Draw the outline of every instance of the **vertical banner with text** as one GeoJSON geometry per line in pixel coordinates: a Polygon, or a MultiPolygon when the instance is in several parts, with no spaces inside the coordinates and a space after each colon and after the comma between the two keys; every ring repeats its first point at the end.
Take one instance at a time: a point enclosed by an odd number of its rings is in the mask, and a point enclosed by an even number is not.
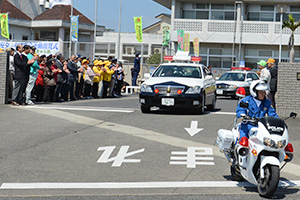
{"type": "Polygon", "coordinates": [[[1,28],[1,35],[5,38],[9,39],[9,28],[8,17],[8,13],[2,13],[0,14],[1,28]]]}
{"type": "Polygon", "coordinates": [[[135,32],[137,41],[140,42],[142,42],[142,38],[143,40],[142,35],[142,17],[134,17],[135,32]]]}
{"type": "Polygon", "coordinates": [[[188,33],[184,33],[184,50],[185,52],[189,52],[190,44],[190,34],[188,33]]]}
{"type": "Polygon", "coordinates": [[[199,38],[194,38],[193,42],[194,50],[194,55],[198,57],[199,55],[199,38]]]}
{"type": "Polygon", "coordinates": [[[78,42],[78,30],[79,16],[71,16],[71,26],[72,42],[78,42]]]}
{"type": "Polygon", "coordinates": [[[168,46],[170,42],[170,26],[168,25],[164,26],[163,27],[163,44],[161,45],[165,46],[168,46]]]}
{"type": "Polygon", "coordinates": [[[183,51],[184,47],[183,43],[184,41],[184,30],[177,30],[177,36],[178,46],[178,50],[183,51]]]}

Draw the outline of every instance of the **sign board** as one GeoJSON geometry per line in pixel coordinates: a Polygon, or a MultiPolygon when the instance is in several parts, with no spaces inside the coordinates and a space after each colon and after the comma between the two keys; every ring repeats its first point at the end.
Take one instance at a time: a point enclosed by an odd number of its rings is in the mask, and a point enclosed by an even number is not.
{"type": "Polygon", "coordinates": [[[245,67],[245,61],[240,61],[239,67],[245,67]]]}
{"type": "Polygon", "coordinates": [[[51,54],[53,55],[59,51],[59,42],[42,42],[44,41],[38,42],[14,42],[4,41],[0,41],[0,48],[1,48],[5,49],[10,47],[16,49],[16,46],[19,44],[33,46],[37,47],[36,48],[36,53],[40,55],[44,55],[43,54],[47,56],[51,54]]]}

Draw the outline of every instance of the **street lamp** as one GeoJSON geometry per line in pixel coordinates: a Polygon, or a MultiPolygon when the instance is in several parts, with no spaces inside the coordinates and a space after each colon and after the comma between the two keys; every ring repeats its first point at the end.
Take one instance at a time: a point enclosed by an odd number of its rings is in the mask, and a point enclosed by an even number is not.
{"type": "Polygon", "coordinates": [[[277,6],[277,13],[280,13],[280,38],[279,53],[279,62],[281,62],[282,46],[282,28],[283,18],[283,14],[286,13],[287,7],[287,5],[283,5],[279,4],[277,6]]]}

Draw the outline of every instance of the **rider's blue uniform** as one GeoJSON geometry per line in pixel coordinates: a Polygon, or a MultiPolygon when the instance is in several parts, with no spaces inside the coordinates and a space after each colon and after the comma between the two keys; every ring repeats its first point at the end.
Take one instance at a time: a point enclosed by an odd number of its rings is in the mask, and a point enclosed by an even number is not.
{"type": "MultiPolygon", "coordinates": [[[[250,95],[241,100],[241,101],[246,102],[249,104],[248,110],[247,108],[240,107],[240,102],[236,110],[237,117],[240,118],[241,116],[241,114],[245,114],[251,117],[256,117],[258,118],[263,117],[267,115],[269,116],[278,117],[275,110],[271,105],[271,101],[265,98],[261,103],[259,107],[257,105],[253,97],[253,96],[250,95]]],[[[242,123],[240,127],[240,138],[245,137],[249,138],[248,137],[249,130],[253,127],[255,127],[254,125],[249,122],[250,123],[242,123]]]]}

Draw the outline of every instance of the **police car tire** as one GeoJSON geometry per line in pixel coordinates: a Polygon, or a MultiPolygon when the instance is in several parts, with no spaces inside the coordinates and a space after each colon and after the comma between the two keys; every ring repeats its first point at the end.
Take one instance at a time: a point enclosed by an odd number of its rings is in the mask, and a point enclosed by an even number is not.
{"type": "Polygon", "coordinates": [[[208,110],[210,111],[214,111],[215,110],[216,100],[216,95],[214,95],[212,102],[212,104],[207,106],[208,110]]]}
{"type": "Polygon", "coordinates": [[[144,113],[150,113],[150,107],[148,106],[141,105],[141,112],[144,113]]]}

